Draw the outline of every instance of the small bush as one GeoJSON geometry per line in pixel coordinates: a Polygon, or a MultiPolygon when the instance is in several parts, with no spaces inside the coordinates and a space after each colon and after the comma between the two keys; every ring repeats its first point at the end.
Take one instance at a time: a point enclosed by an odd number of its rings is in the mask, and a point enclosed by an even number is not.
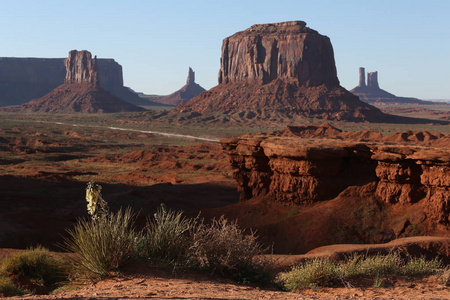
{"type": "Polygon", "coordinates": [[[29,292],[20,288],[19,288],[13,283],[9,277],[0,275],[0,296],[6,297],[13,296],[18,296],[23,295],[29,292]]]}
{"type": "Polygon", "coordinates": [[[318,258],[316,259],[307,261],[299,266],[293,267],[291,271],[279,274],[278,280],[283,283],[285,288],[290,291],[298,291],[302,289],[309,288],[316,289],[320,287],[331,286],[339,282],[339,270],[335,263],[327,259],[322,259],[318,258]]]}
{"type": "Polygon", "coordinates": [[[250,272],[245,276],[256,275],[254,271],[259,274],[258,265],[254,260],[255,255],[263,254],[264,250],[261,245],[257,240],[255,233],[246,234],[239,227],[236,222],[230,222],[222,216],[221,218],[213,220],[211,224],[204,224],[203,222],[197,225],[191,234],[192,240],[190,251],[192,261],[200,267],[229,276],[242,281],[247,280],[239,276],[240,272],[250,272]]]}
{"type": "Polygon", "coordinates": [[[379,254],[371,256],[355,255],[351,257],[346,261],[341,264],[342,269],[341,271],[344,278],[355,276],[373,276],[393,274],[401,274],[402,262],[400,255],[395,252],[384,255],[379,254]]]}
{"type": "Polygon", "coordinates": [[[27,251],[15,254],[10,257],[3,259],[1,268],[2,273],[25,276],[29,277],[41,285],[48,286],[64,280],[66,279],[66,271],[64,266],[64,262],[55,258],[47,249],[40,247],[35,248],[27,251]]]}
{"type": "Polygon", "coordinates": [[[449,286],[450,284],[450,266],[448,266],[446,267],[440,271],[438,275],[438,279],[440,283],[441,284],[445,286],[449,286]]]}
{"type": "Polygon", "coordinates": [[[442,269],[442,262],[440,259],[436,258],[432,260],[428,260],[424,257],[421,257],[417,258],[412,258],[407,261],[403,268],[403,273],[410,276],[427,275],[435,274],[439,269],[442,269]]]}
{"type": "Polygon", "coordinates": [[[139,251],[144,257],[163,260],[175,263],[186,259],[190,244],[189,232],[194,224],[193,220],[185,218],[181,212],[176,212],[166,209],[164,205],[161,205],[155,214],[153,220],[149,219],[148,220],[144,235],[138,244],[139,251]]]}
{"type": "Polygon", "coordinates": [[[89,279],[93,281],[105,278],[111,272],[121,267],[125,260],[132,256],[135,250],[135,242],[137,238],[137,234],[134,230],[134,224],[135,216],[129,208],[124,211],[120,210],[116,213],[111,213],[94,220],[81,220],[72,230],[68,230],[70,238],[65,240],[62,247],[67,251],[75,253],[76,257],[73,261],[75,272],[75,277],[89,279]]]}
{"type": "Polygon", "coordinates": [[[3,259],[0,266],[0,293],[9,294],[22,294],[26,291],[23,288],[15,286],[9,277],[12,275],[14,276],[25,277],[32,281],[34,286],[41,288],[56,288],[57,284],[66,280],[67,280],[67,274],[65,264],[62,260],[56,258],[46,249],[41,247],[37,247],[26,251],[15,254],[10,257],[3,259]]]}
{"type": "MultiPolygon", "coordinates": [[[[386,255],[379,254],[374,256],[354,255],[341,262],[334,262],[327,259],[315,259],[304,263],[299,266],[293,267],[291,271],[279,274],[278,279],[281,284],[287,289],[291,291],[296,291],[306,288],[311,288],[328,287],[338,283],[341,283],[347,286],[353,286],[350,282],[351,278],[359,277],[374,278],[374,286],[379,287],[383,285],[383,281],[382,276],[391,275],[401,275],[416,276],[433,274],[437,273],[439,269],[443,269],[440,259],[428,260],[422,257],[418,258],[410,258],[405,262],[397,251],[386,255]]],[[[450,270],[446,274],[444,270],[440,277],[441,282],[450,282],[450,270]]]]}

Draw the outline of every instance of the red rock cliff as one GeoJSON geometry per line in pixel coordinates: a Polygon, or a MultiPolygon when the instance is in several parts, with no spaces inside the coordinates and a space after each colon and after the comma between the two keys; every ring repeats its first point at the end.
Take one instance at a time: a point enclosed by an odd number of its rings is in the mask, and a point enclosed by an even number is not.
{"type": "Polygon", "coordinates": [[[434,134],[423,132],[406,132],[383,138],[380,133],[367,131],[359,133],[343,132],[329,126],[310,127],[292,127],[280,132],[267,135],[249,135],[221,141],[224,151],[230,155],[231,163],[236,170],[234,175],[243,201],[256,197],[264,197],[271,201],[302,205],[310,205],[322,201],[334,199],[349,188],[364,191],[373,197],[385,210],[384,221],[397,236],[401,236],[408,224],[423,231],[450,228],[450,151],[448,147],[450,135],[434,134]],[[387,217],[387,210],[396,212],[387,217]],[[404,220],[402,225],[398,225],[398,220],[404,220]]]}
{"type": "Polygon", "coordinates": [[[89,83],[94,85],[98,84],[97,58],[92,59],[91,53],[85,50],[79,51],[71,50],[68,57],[65,61],[66,71],[65,83],[89,83]]]}
{"type": "Polygon", "coordinates": [[[223,40],[221,66],[219,73],[219,84],[243,81],[256,81],[262,84],[266,84],[275,79],[294,80],[303,86],[317,86],[323,84],[334,86],[339,86],[335,65],[333,49],[329,38],[320,34],[316,31],[306,27],[306,23],[301,21],[254,25],[245,31],[239,32],[223,40]]]}

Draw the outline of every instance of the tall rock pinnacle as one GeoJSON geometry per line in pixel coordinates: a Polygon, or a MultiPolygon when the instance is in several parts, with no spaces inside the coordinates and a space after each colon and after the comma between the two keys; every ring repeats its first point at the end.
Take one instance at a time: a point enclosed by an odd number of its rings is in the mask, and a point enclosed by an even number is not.
{"type": "Polygon", "coordinates": [[[364,87],[366,86],[365,75],[365,68],[361,67],[359,69],[359,83],[358,87],[364,87]]]}
{"type": "Polygon", "coordinates": [[[369,72],[368,75],[367,82],[367,86],[373,89],[379,89],[378,78],[378,72],[376,71],[374,72],[369,72]]]}
{"type": "Polygon", "coordinates": [[[193,68],[189,67],[187,80],[186,85],[189,85],[195,83],[195,72],[191,69],[193,68]]]}
{"type": "Polygon", "coordinates": [[[97,60],[96,55],[93,61],[90,51],[82,50],[83,51],[71,50],[68,57],[65,61],[66,71],[65,83],[71,84],[72,83],[89,83],[94,85],[98,85],[98,81],[97,60]]]}

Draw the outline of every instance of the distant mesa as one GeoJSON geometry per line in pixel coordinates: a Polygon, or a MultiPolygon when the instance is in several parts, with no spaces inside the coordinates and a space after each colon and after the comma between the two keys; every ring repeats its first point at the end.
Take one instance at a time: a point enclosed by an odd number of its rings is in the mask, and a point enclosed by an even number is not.
{"type": "Polygon", "coordinates": [[[359,82],[358,86],[349,91],[357,96],[363,101],[370,104],[374,105],[397,104],[430,104],[434,102],[428,101],[420,100],[416,98],[399,97],[384,90],[379,87],[378,78],[378,72],[367,72],[367,86],[365,80],[366,76],[365,72],[365,68],[361,67],[359,69],[359,82]]]}
{"type": "Polygon", "coordinates": [[[154,100],[154,101],[162,104],[171,105],[179,105],[184,103],[190,100],[205,91],[205,89],[195,82],[195,72],[189,67],[188,75],[186,84],[179,90],[167,96],[154,100]]]}
{"type": "Polygon", "coordinates": [[[144,111],[142,108],[120,99],[112,95],[101,87],[100,88],[97,67],[97,58],[92,59],[90,52],[84,50],[82,51],[73,50],[69,52],[69,57],[65,60],[66,72],[64,83],[53,90],[53,91],[41,98],[35,99],[18,107],[18,111],[43,112],[68,113],[78,112],[89,113],[110,113],[119,112],[144,111]]]}
{"type": "MultiPolygon", "coordinates": [[[[0,106],[7,106],[20,105],[28,102],[33,99],[39,98],[49,93],[54,89],[64,83],[66,73],[65,58],[26,58],[0,57],[0,106]]],[[[124,85],[123,78],[122,66],[113,59],[97,58],[98,81],[99,85],[113,95],[121,99],[136,105],[155,105],[155,103],[142,98],[136,93],[124,85]]]]}
{"type": "Polygon", "coordinates": [[[363,102],[339,85],[335,64],[333,49],[329,38],[307,27],[304,21],[292,21],[279,23],[254,25],[223,40],[221,62],[217,86],[203,93],[186,103],[174,108],[171,112],[190,112],[206,114],[219,112],[229,114],[247,112],[250,118],[271,118],[275,114],[281,113],[289,118],[296,115],[335,120],[364,121],[379,121],[388,117],[379,110],[363,102]]]}

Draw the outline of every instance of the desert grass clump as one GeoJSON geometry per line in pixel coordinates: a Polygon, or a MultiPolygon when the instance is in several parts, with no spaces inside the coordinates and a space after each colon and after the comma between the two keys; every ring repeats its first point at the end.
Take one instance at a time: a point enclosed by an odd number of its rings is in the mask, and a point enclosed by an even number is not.
{"type": "Polygon", "coordinates": [[[280,273],[277,279],[287,290],[297,292],[302,289],[317,289],[321,287],[325,287],[332,286],[339,283],[340,275],[339,267],[332,261],[328,259],[317,258],[315,259],[306,261],[299,266],[295,266],[288,272],[280,273]]]}
{"type": "Polygon", "coordinates": [[[23,288],[14,285],[9,276],[15,276],[19,278],[26,278],[31,281],[33,285],[41,287],[45,289],[54,289],[61,283],[67,280],[67,270],[65,266],[65,262],[60,259],[55,258],[46,248],[41,247],[37,247],[26,251],[15,254],[10,257],[3,259],[0,264],[0,293],[7,294],[21,294],[25,292],[23,288]]]}
{"type": "Polygon", "coordinates": [[[446,267],[438,271],[438,279],[439,283],[445,286],[449,286],[450,284],[450,266],[446,266],[446,267]]]}
{"type": "Polygon", "coordinates": [[[239,227],[236,221],[230,222],[222,216],[218,219],[213,219],[209,225],[202,222],[197,225],[191,234],[192,240],[192,244],[190,248],[191,260],[201,268],[210,270],[235,279],[239,281],[253,281],[251,277],[260,277],[263,265],[257,263],[254,259],[256,255],[262,254],[265,250],[257,240],[257,235],[253,232],[247,234],[239,227]]]}
{"type": "Polygon", "coordinates": [[[23,294],[29,293],[29,291],[22,288],[18,287],[13,283],[9,277],[4,275],[0,275],[0,297],[5,297],[16,296],[25,295],[23,294]]]}
{"type": "Polygon", "coordinates": [[[165,261],[171,263],[184,263],[187,257],[191,242],[189,234],[194,225],[194,220],[184,217],[182,212],[176,212],[168,209],[162,204],[157,210],[152,219],[148,218],[146,229],[145,227],[143,236],[138,243],[138,250],[141,255],[147,258],[165,261]]]}
{"type": "Polygon", "coordinates": [[[135,245],[138,235],[134,230],[135,215],[129,208],[124,210],[120,210],[116,213],[110,213],[95,219],[84,219],[79,221],[77,225],[72,229],[68,230],[69,238],[65,239],[62,248],[70,252],[75,253],[75,257],[72,262],[74,269],[74,276],[83,279],[88,279],[94,281],[107,277],[111,271],[116,270],[122,266],[124,262],[134,254],[135,249],[135,245]]]}
{"type": "Polygon", "coordinates": [[[441,269],[443,269],[443,263],[439,258],[435,258],[431,260],[429,260],[422,256],[417,258],[410,258],[403,267],[403,275],[413,276],[428,275],[435,274],[441,269]]]}
{"type": "Polygon", "coordinates": [[[403,263],[402,259],[399,253],[395,252],[392,252],[388,254],[378,254],[370,256],[366,255],[354,255],[349,258],[340,264],[341,268],[342,277],[347,278],[357,276],[374,276],[394,274],[398,274],[398,275],[402,273],[403,263]]]}
{"type": "Polygon", "coordinates": [[[289,291],[298,291],[302,289],[311,288],[329,287],[338,284],[342,284],[345,286],[353,286],[352,281],[359,278],[373,279],[373,286],[380,287],[383,283],[382,276],[419,276],[435,274],[440,274],[440,282],[450,282],[450,271],[442,270],[443,266],[441,260],[437,259],[428,260],[424,257],[403,259],[399,252],[393,252],[386,254],[377,254],[372,256],[366,255],[355,254],[347,258],[343,261],[337,262],[324,258],[319,258],[305,262],[298,266],[294,266],[290,271],[286,272],[280,273],[277,281],[289,291]]]}

